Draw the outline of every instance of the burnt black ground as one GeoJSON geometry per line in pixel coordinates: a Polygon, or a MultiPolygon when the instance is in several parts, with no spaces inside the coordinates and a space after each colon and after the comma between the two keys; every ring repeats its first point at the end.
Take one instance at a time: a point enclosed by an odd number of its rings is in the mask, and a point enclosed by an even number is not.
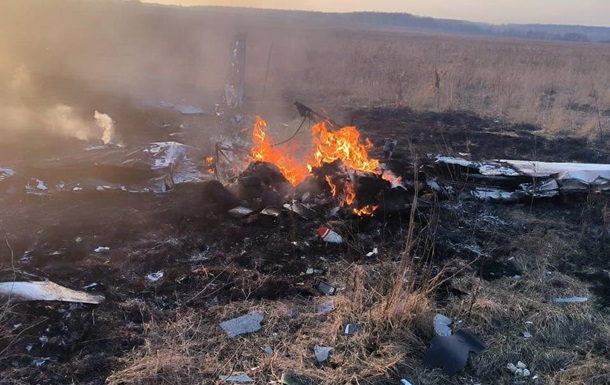
{"type": "MultiPolygon", "coordinates": [[[[313,277],[300,275],[309,267],[317,268],[318,257],[366,264],[377,258],[396,258],[401,249],[405,218],[348,219],[341,225],[349,235],[350,245],[325,245],[314,235],[322,220],[308,221],[293,217],[282,218],[276,223],[244,223],[226,215],[209,212],[209,202],[198,185],[179,187],[166,194],[133,194],[121,192],[96,192],[84,196],[67,193],[55,196],[14,196],[3,200],[0,209],[0,230],[13,250],[13,259],[7,246],[2,245],[0,265],[2,279],[23,278],[33,275],[76,289],[92,283],[98,284],[93,290],[105,293],[107,300],[99,306],[42,303],[20,304],[12,307],[0,333],[0,379],[30,383],[66,384],[77,383],[101,384],[112,371],[121,368],[119,358],[143,342],[147,322],[172,318],[191,307],[203,308],[213,302],[224,303],[258,298],[275,299],[317,295],[311,287],[313,277]],[[381,244],[386,254],[367,258],[362,255],[381,244]],[[163,270],[163,279],[151,283],[145,275],[163,270]],[[99,246],[110,246],[109,252],[96,253],[92,250],[99,246]],[[32,364],[33,360],[49,357],[40,368],[32,364]],[[48,336],[48,343],[41,343],[41,336],[48,336]]],[[[549,220],[578,244],[578,255],[566,255],[556,267],[565,273],[590,284],[600,309],[609,304],[610,280],[605,272],[610,266],[605,256],[607,240],[603,211],[608,199],[596,196],[558,199],[544,202],[506,206],[454,198],[440,202],[436,217],[426,219],[427,212],[422,212],[423,220],[437,220],[439,225],[435,236],[436,252],[431,256],[437,264],[454,259],[474,261],[470,271],[490,280],[521,273],[504,258],[510,254],[510,240],[532,231],[536,225],[510,222],[510,214],[521,210],[544,220],[548,232],[549,220]],[[480,218],[498,218],[502,225],[484,222],[480,218]],[[472,246],[478,247],[485,256],[480,257],[472,246]]],[[[468,153],[472,159],[534,159],[545,161],[610,162],[608,153],[590,148],[583,138],[550,138],[537,135],[535,127],[482,118],[467,112],[423,113],[405,109],[368,109],[347,112],[351,120],[376,147],[370,153],[377,157],[386,138],[393,138],[399,141],[396,157],[388,163],[396,173],[410,180],[413,174],[413,154],[421,164],[429,153],[468,153]]],[[[438,288],[438,300],[442,303],[443,291],[457,291],[449,284],[438,288]]],[[[422,196],[422,208],[430,197],[422,196]]]]}

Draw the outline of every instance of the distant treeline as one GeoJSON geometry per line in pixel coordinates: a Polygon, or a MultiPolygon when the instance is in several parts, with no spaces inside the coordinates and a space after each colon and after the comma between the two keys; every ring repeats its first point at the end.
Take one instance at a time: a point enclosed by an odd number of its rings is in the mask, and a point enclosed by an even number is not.
{"type": "Polygon", "coordinates": [[[543,40],[550,40],[580,42],[599,42],[610,43],[610,27],[602,27],[567,25],[524,24],[510,24],[498,25],[447,19],[440,19],[416,16],[411,14],[403,13],[356,12],[352,13],[329,13],[298,11],[252,9],[245,8],[201,7],[203,8],[211,8],[229,13],[231,12],[272,16],[278,16],[293,19],[317,21],[323,21],[340,24],[355,24],[366,25],[374,27],[449,33],[469,35],[510,37],[543,40]]]}

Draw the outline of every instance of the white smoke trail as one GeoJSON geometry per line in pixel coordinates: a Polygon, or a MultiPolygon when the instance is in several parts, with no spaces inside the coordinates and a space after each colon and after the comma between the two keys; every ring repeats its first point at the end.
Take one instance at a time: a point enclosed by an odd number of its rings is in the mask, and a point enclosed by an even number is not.
{"type": "Polygon", "coordinates": [[[101,139],[105,145],[110,144],[116,144],[114,121],[112,119],[108,114],[101,113],[96,110],[94,113],[94,118],[97,126],[103,130],[102,134],[101,139]]]}

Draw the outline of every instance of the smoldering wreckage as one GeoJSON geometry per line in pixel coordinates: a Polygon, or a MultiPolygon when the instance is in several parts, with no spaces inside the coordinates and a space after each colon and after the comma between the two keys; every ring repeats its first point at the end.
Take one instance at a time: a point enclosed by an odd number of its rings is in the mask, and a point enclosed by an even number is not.
{"type": "MultiPolygon", "coordinates": [[[[486,160],[471,160],[469,154],[429,154],[425,161],[407,168],[394,162],[394,154],[408,146],[392,138],[380,143],[382,156],[377,159],[368,155],[373,145],[367,138],[363,140],[355,127],[341,125],[302,103],[294,102],[302,121],[294,133],[282,133],[286,140],[274,142],[267,129],[267,123],[260,117],[249,117],[243,110],[245,90],[245,40],[240,36],[231,48],[231,64],[222,101],[216,106],[215,115],[220,134],[211,154],[193,145],[176,142],[156,142],[134,148],[109,143],[87,147],[66,157],[30,164],[0,167],[0,194],[5,196],[73,194],[78,195],[119,191],[126,194],[170,194],[179,185],[196,185],[205,197],[209,211],[232,217],[244,224],[271,228],[279,226],[287,219],[320,224],[313,236],[330,247],[349,248],[354,235],[343,231],[345,221],[373,221],[384,223],[418,212],[423,214],[438,200],[468,199],[508,204],[591,194],[607,194],[610,190],[610,164],[559,163],[504,159],[486,160]],[[309,125],[309,143],[295,139],[305,126],[309,125]]],[[[464,369],[470,352],[481,353],[486,347],[481,340],[441,313],[434,318],[435,336],[423,358],[424,364],[431,368],[442,368],[448,375],[464,369]],[[455,333],[449,325],[455,325],[458,329],[455,333]]],[[[104,296],[70,289],[48,281],[13,281],[0,283],[0,296],[11,302],[38,301],[61,301],[94,305],[104,302],[104,296]]],[[[219,326],[230,337],[258,331],[265,315],[260,312],[251,312],[243,316],[223,322],[219,326]]],[[[321,295],[332,297],[338,291],[327,278],[315,280],[314,287],[321,295]]],[[[325,361],[334,348],[315,345],[314,354],[318,362],[325,361]]],[[[221,380],[232,382],[254,382],[248,375],[221,375],[221,380]]],[[[350,335],[362,330],[362,324],[345,324],[342,333],[350,335]]],[[[179,106],[182,114],[206,114],[200,108],[179,106]]],[[[317,307],[317,312],[323,314],[333,311],[332,299],[317,307]]],[[[526,377],[531,373],[520,361],[514,368],[516,374],[526,377]]],[[[299,384],[298,380],[286,373],[281,379],[284,384],[299,384]]],[[[560,298],[556,302],[583,302],[588,298],[560,298]]],[[[163,272],[148,278],[152,281],[163,277],[163,272]]],[[[107,250],[103,245],[96,252],[107,250]]],[[[376,247],[369,255],[377,254],[376,247]]]]}

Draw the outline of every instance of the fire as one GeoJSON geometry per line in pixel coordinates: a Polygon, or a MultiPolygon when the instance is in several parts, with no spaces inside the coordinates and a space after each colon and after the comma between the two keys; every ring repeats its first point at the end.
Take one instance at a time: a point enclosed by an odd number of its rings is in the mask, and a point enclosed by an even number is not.
{"type": "Polygon", "coordinates": [[[333,183],[331,177],[327,175],[326,177],[325,175],[325,179],[329,186],[331,190],[331,195],[334,197],[336,197],[337,189],[336,185],[333,183]]]}
{"type": "Polygon", "coordinates": [[[293,159],[287,154],[275,148],[272,141],[267,135],[266,131],[267,124],[261,117],[257,116],[253,132],[254,147],[251,150],[251,156],[255,161],[268,162],[277,166],[289,183],[295,186],[304,180],[308,176],[309,171],[305,165],[299,163],[293,159]]]}
{"type": "Polygon", "coordinates": [[[378,205],[374,205],[376,206],[370,205],[366,205],[368,206],[365,206],[360,209],[355,208],[352,210],[354,214],[358,216],[362,216],[364,215],[369,216],[373,214],[375,210],[380,206],[378,205]]]}
{"type": "Polygon", "coordinates": [[[372,143],[366,138],[364,145],[359,142],[360,135],[356,128],[351,126],[344,127],[337,131],[333,132],[328,131],[324,122],[313,125],[312,130],[312,135],[315,148],[312,156],[308,161],[309,167],[318,167],[325,163],[330,163],[340,159],[345,166],[356,171],[369,172],[379,174],[379,161],[375,159],[369,159],[367,151],[372,147],[372,143]]]}
{"type": "Polygon", "coordinates": [[[214,165],[214,158],[211,156],[209,156],[205,158],[205,163],[209,174],[215,174],[214,165]]]}
{"type": "MultiPolygon", "coordinates": [[[[338,160],[349,170],[376,174],[393,183],[400,183],[399,179],[381,172],[379,168],[380,164],[378,160],[369,158],[368,151],[373,145],[367,138],[361,143],[360,134],[354,126],[347,126],[335,131],[329,131],[324,122],[315,124],[311,129],[313,149],[310,155],[306,157],[306,165],[297,161],[292,157],[290,151],[276,149],[273,142],[268,136],[266,130],[267,124],[261,117],[257,116],[253,131],[254,146],[251,150],[251,156],[255,161],[268,162],[277,166],[285,177],[294,187],[305,179],[314,167],[320,167],[324,163],[331,163],[338,160]]],[[[350,207],[355,203],[356,197],[353,181],[348,180],[338,184],[333,182],[330,176],[324,176],[333,197],[340,196],[342,207],[350,207]]],[[[377,207],[369,205],[358,209],[354,207],[353,212],[357,216],[371,215],[377,207]]]]}

